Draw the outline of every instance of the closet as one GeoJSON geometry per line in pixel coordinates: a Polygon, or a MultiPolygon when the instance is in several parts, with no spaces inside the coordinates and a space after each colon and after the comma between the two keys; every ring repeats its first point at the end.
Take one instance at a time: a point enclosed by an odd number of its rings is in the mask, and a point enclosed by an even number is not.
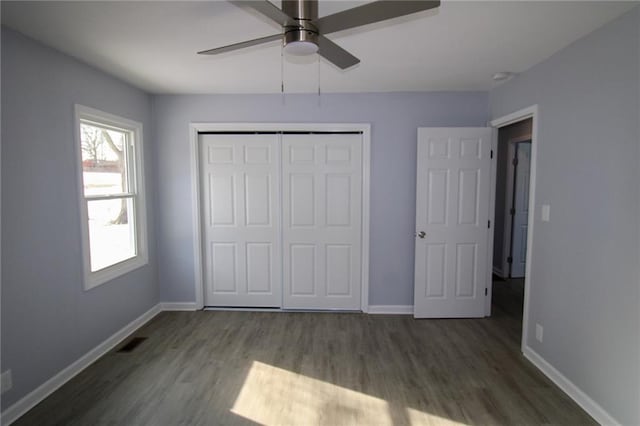
{"type": "Polygon", "coordinates": [[[222,132],[198,134],[204,305],[219,307],[268,307],[290,309],[327,309],[360,310],[362,278],[363,135],[359,132],[289,132],[237,133],[222,132]]]}

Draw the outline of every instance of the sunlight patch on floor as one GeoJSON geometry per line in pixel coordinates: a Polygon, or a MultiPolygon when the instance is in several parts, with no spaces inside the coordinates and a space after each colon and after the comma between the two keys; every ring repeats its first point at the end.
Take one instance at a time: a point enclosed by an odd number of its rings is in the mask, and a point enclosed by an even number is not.
{"type": "MultiPolygon", "coordinates": [[[[260,424],[269,425],[319,424],[334,425],[356,424],[369,425],[391,425],[396,423],[391,419],[388,401],[262,363],[254,361],[241,390],[231,410],[235,414],[260,424]]],[[[461,424],[407,407],[405,420],[412,425],[436,424],[441,425],[456,425],[461,424]]]]}
{"type": "Polygon", "coordinates": [[[428,413],[423,412],[412,408],[405,408],[408,419],[408,424],[413,426],[424,425],[451,426],[463,426],[467,424],[459,422],[449,419],[441,417],[428,413]]]}

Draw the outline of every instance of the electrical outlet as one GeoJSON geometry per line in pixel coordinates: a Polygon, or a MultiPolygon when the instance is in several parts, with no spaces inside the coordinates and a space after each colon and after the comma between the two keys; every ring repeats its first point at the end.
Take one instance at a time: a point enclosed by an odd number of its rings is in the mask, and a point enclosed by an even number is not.
{"type": "Polygon", "coordinates": [[[543,341],[543,328],[540,324],[536,324],[536,340],[538,340],[541,344],[543,341]]]}
{"type": "Polygon", "coordinates": [[[0,394],[3,394],[8,391],[12,388],[12,373],[10,369],[3,372],[0,376],[0,394]]]}

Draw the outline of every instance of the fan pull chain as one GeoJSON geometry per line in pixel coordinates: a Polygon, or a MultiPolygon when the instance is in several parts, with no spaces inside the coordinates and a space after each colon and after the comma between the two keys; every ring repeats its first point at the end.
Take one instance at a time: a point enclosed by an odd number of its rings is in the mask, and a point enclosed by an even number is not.
{"type": "Polygon", "coordinates": [[[281,50],[281,97],[282,103],[284,106],[285,102],[284,79],[284,45],[282,45],[281,50]]]}
{"type": "Polygon", "coordinates": [[[317,62],[318,66],[317,73],[318,81],[317,79],[318,88],[318,92],[317,90],[318,96],[318,106],[322,105],[321,104],[321,76],[320,69],[321,71],[320,55],[317,55],[318,60],[317,62]]]}

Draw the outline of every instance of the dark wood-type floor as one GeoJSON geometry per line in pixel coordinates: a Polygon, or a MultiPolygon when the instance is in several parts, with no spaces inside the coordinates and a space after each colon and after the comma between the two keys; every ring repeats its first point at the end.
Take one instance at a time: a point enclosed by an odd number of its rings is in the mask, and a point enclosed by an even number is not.
{"type": "Polygon", "coordinates": [[[591,418],[531,365],[519,352],[522,284],[502,281],[494,283],[494,314],[491,318],[471,320],[415,320],[410,316],[383,316],[329,313],[171,312],[162,313],[134,334],[149,338],[130,353],[112,351],[76,377],[20,419],[17,425],[206,425],[227,424],[338,425],[479,424],[492,425],[551,424],[574,425],[595,424],[591,418]]]}

